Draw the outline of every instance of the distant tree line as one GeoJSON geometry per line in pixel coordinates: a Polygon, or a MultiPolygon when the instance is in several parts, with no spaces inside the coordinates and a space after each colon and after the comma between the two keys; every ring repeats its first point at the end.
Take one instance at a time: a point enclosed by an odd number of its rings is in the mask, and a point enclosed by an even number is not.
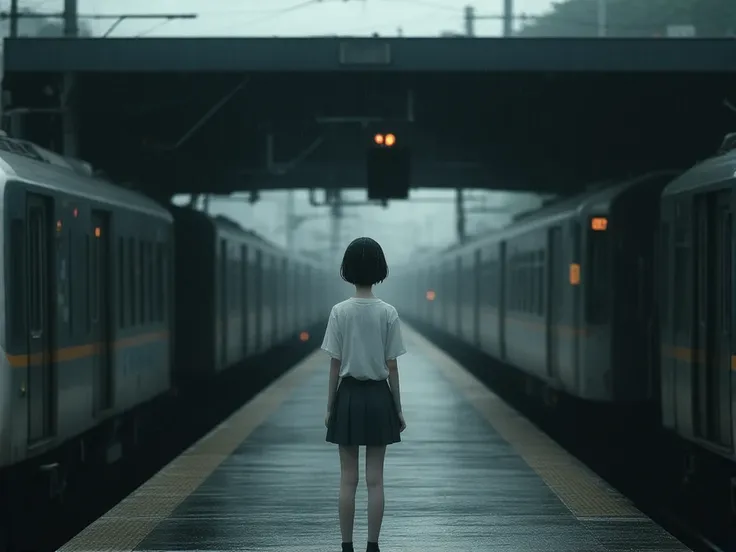
{"type": "MultiPolygon", "coordinates": [[[[607,37],[648,37],[665,36],[668,26],[677,25],[693,25],[697,37],[715,37],[734,36],[736,32],[736,0],[607,0],[607,37]]],[[[586,37],[598,36],[598,0],[569,0],[555,4],[550,12],[539,18],[527,20],[517,35],[521,37],[586,37]]]]}

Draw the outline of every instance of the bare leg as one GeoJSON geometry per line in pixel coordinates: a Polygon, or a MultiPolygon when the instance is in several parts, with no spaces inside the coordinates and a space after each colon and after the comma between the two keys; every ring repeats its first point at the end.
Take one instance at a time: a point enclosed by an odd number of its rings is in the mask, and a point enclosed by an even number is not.
{"type": "Polygon", "coordinates": [[[366,447],[366,481],[368,493],[368,542],[378,542],[384,511],[384,487],[383,482],[384,462],[386,447],[384,446],[366,447]]]}
{"type": "Polygon", "coordinates": [[[341,476],[339,498],[339,517],[342,542],[352,542],[355,511],[355,499],[358,481],[358,446],[340,446],[339,451],[341,470],[341,476]]]}

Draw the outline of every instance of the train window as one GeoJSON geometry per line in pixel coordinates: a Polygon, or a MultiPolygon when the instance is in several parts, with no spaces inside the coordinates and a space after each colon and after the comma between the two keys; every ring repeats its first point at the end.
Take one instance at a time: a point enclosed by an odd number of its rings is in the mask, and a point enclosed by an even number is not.
{"type": "Polygon", "coordinates": [[[154,306],[155,302],[154,268],[153,253],[153,245],[150,241],[145,243],[145,248],[147,284],[147,306],[148,322],[155,322],[155,310],[154,306]]]}
{"type": "Polygon", "coordinates": [[[661,314],[661,324],[663,328],[668,328],[670,323],[669,314],[669,310],[665,311],[666,306],[669,305],[670,279],[672,275],[672,270],[670,266],[670,226],[668,222],[663,222],[660,228],[660,243],[657,267],[657,279],[656,277],[659,304],[662,309],[661,314]]]}
{"type": "Polygon", "coordinates": [[[10,263],[12,276],[9,296],[11,308],[11,331],[17,342],[25,345],[26,331],[26,288],[25,261],[26,254],[24,221],[20,219],[13,219],[10,226],[10,242],[15,262],[10,263]]]}
{"type": "Polygon", "coordinates": [[[139,288],[138,284],[136,267],[137,263],[136,250],[136,243],[134,238],[129,238],[128,241],[129,278],[130,292],[129,300],[130,312],[130,317],[129,321],[131,326],[135,326],[138,320],[137,309],[139,288]]]}
{"type": "Polygon", "coordinates": [[[721,247],[720,258],[721,268],[721,289],[722,297],[720,298],[721,308],[721,329],[728,330],[731,326],[731,297],[732,257],[731,252],[732,214],[724,210],[721,214],[721,229],[720,227],[721,234],[720,243],[721,247]]]}
{"type": "Polygon", "coordinates": [[[42,299],[45,272],[46,270],[43,252],[47,237],[43,235],[44,224],[43,211],[40,207],[30,207],[29,212],[29,217],[28,221],[29,229],[28,243],[30,282],[29,307],[30,317],[30,332],[41,332],[44,325],[42,299]]]}
{"type": "Polygon", "coordinates": [[[672,301],[672,321],[675,332],[686,332],[690,330],[690,307],[692,303],[692,273],[693,267],[691,259],[691,244],[689,211],[684,205],[677,205],[676,212],[677,216],[674,227],[674,244],[672,273],[674,281],[674,288],[671,293],[672,301]]]}
{"type": "Polygon", "coordinates": [[[540,251],[538,254],[537,279],[537,289],[538,287],[537,296],[538,300],[537,307],[537,314],[541,316],[546,312],[545,303],[545,266],[546,256],[544,251],[540,251]]]}
{"type": "Polygon", "coordinates": [[[120,237],[118,240],[118,294],[119,326],[121,329],[125,327],[125,313],[126,309],[125,286],[125,261],[124,238],[120,237]]]}
{"type": "Polygon", "coordinates": [[[529,268],[528,253],[523,253],[521,256],[521,275],[522,286],[520,298],[521,302],[521,310],[526,313],[529,312],[532,299],[530,291],[531,291],[531,274],[529,268]]]}
{"type": "Polygon", "coordinates": [[[587,293],[586,305],[588,322],[592,324],[602,324],[608,322],[610,313],[611,289],[610,283],[611,259],[609,232],[589,231],[587,235],[587,263],[583,267],[586,272],[585,286],[587,293]]]}
{"type": "Polygon", "coordinates": [[[147,291],[145,288],[145,266],[144,243],[141,241],[138,242],[138,263],[137,274],[139,294],[139,315],[138,320],[140,324],[145,324],[146,316],[146,297],[147,291]]]}
{"type": "Polygon", "coordinates": [[[90,284],[88,289],[90,296],[89,310],[90,324],[97,323],[99,319],[99,289],[101,273],[100,268],[100,240],[88,236],[87,239],[90,246],[90,255],[89,259],[90,271],[90,284]]]}
{"type": "Polygon", "coordinates": [[[156,258],[155,262],[156,266],[155,274],[156,290],[155,294],[156,298],[155,304],[156,308],[156,314],[155,319],[158,321],[164,321],[164,304],[165,282],[164,255],[163,244],[157,242],[156,247],[156,258]]]}
{"type": "Polygon", "coordinates": [[[68,318],[68,331],[70,336],[73,335],[74,325],[73,323],[75,318],[74,313],[74,301],[75,295],[73,291],[74,290],[74,286],[72,278],[73,258],[74,232],[72,229],[68,234],[68,250],[66,272],[66,278],[67,298],[66,302],[68,318]]]}

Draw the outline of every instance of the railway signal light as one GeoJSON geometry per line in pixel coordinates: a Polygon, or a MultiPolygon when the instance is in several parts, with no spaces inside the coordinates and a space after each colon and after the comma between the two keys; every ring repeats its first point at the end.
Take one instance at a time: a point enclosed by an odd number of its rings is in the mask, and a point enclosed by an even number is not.
{"type": "Polygon", "coordinates": [[[399,146],[396,135],[392,133],[376,133],[373,137],[373,143],[367,153],[367,187],[369,200],[407,199],[409,193],[411,170],[409,149],[404,145],[399,146]]]}
{"type": "Polygon", "coordinates": [[[395,135],[392,133],[384,134],[378,133],[374,135],[374,143],[379,146],[392,147],[396,144],[397,140],[395,135]]]}

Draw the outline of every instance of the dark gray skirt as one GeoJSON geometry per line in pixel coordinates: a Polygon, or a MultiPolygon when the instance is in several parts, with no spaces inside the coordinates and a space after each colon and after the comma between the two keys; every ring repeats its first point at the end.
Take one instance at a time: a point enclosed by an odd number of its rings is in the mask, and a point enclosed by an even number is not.
{"type": "Polygon", "coordinates": [[[400,423],[397,410],[387,381],[361,380],[346,376],[339,384],[329,421],[326,438],[327,442],[347,446],[383,446],[400,442],[400,423]]]}

